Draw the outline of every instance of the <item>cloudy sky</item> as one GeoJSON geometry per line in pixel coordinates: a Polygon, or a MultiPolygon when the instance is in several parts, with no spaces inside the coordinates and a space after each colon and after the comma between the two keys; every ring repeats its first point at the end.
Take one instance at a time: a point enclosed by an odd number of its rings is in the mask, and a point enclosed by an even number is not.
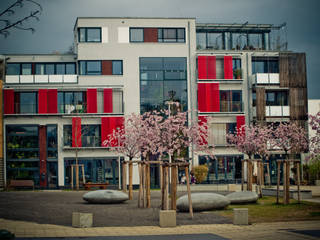
{"type": "MultiPolygon", "coordinates": [[[[31,20],[27,23],[36,29],[35,33],[24,31],[13,30],[7,38],[0,35],[0,54],[13,53],[51,53],[55,51],[66,52],[72,44],[73,38],[73,27],[77,16],[116,17],[196,17],[198,22],[231,23],[269,23],[279,25],[285,22],[287,23],[287,31],[288,49],[298,52],[306,52],[307,56],[307,68],[308,88],[309,98],[320,99],[320,80],[318,76],[320,65],[320,29],[319,25],[320,19],[320,0],[35,0],[43,6],[43,11],[39,22],[31,20]]],[[[33,4],[28,3],[22,8],[17,10],[15,16],[23,16],[29,14],[33,4]]],[[[0,10],[4,9],[14,2],[14,0],[0,0],[0,10]]]]}

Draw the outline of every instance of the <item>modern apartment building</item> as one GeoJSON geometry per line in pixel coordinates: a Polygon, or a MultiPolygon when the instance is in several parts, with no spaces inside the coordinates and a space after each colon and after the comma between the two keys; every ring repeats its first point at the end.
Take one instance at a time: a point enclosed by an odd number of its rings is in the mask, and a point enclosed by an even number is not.
{"type": "MultiPolygon", "coordinates": [[[[179,101],[183,111],[191,111],[188,121],[205,121],[205,116],[213,117],[210,123],[210,140],[215,144],[216,159],[209,159],[189,153],[193,165],[208,164],[209,170],[207,182],[233,182],[241,177],[241,160],[244,156],[231,147],[227,147],[226,133],[234,131],[239,126],[257,121],[282,121],[297,120],[306,121],[306,88],[305,55],[282,51],[283,46],[272,42],[271,33],[282,28],[271,25],[231,24],[197,24],[195,18],[78,18],[74,27],[74,54],[24,55],[4,55],[6,69],[3,86],[3,100],[4,162],[3,169],[5,182],[11,179],[33,179],[39,188],[70,188],[72,176],[71,168],[77,155],[80,163],[84,166],[85,178],[87,182],[108,182],[116,187],[119,183],[120,168],[119,161],[120,157],[114,152],[102,146],[108,134],[121,125],[125,115],[157,109],[167,108],[167,101],[179,101]]],[[[151,184],[156,187],[159,183],[157,166],[153,166],[151,172],[151,184]]],[[[138,184],[138,170],[134,167],[134,184],[138,184]]]]}

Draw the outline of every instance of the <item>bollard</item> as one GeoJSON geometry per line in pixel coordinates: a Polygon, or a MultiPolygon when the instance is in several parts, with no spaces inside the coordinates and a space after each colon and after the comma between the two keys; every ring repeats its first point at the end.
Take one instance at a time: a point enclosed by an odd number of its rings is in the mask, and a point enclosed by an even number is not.
{"type": "Polygon", "coordinates": [[[93,223],[93,214],[91,213],[87,213],[73,212],[72,215],[72,227],[85,228],[87,228],[92,227],[93,223]]]}
{"type": "Polygon", "coordinates": [[[234,215],[233,224],[236,225],[248,225],[248,208],[234,208],[233,211],[234,211],[234,215]]]}

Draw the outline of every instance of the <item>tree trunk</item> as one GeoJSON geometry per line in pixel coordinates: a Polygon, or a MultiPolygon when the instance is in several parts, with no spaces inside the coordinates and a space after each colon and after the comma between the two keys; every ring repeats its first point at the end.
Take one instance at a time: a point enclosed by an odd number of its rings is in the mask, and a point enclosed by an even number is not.
{"type": "Polygon", "coordinates": [[[163,168],[161,162],[159,165],[160,180],[160,187],[162,193],[163,185],[163,168]]]}
{"type": "Polygon", "coordinates": [[[290,161],[287,161],[286,166],[286,188],[285,192],[286,196],[286,200],[285,204],[289,204],[290,202],[290,161]]]}
{"type": "Polygon", "coordinates": [[[78,158],[78,151],[76,147],[76,190],[79,190],[79,173],[78,158]]]}
{"type": "Polygon", "coordinates": [[[129,162],[129,200],[132,200],[133,198],[133,166],[132,159],[130,159],[129,162]]]}
{"type": "Polygon", "coordinates": [[[171,173],[171,208],[172,210],[176,210],[176,198],[177,182],[177,168],[176,166],[172,166],[171,173]]]}
{"type": "Polygon", "coordinates": [[[146,182],[147,184],[146,175],[147,177],[146,170],[146,164],[143,164],[142,168],[143,170],[143,175],[142,173],[143,177],[143,208],[146,208],[147,201],[145,200],[147,199],[146,192],[147,192],[146,189],[146,182]]]}
{"type": "Polygon", "coordinates": [[[300,162],[297,162],[297,168],[296,166],[297,174],[297,181],[298,195],[298,200],[299,204],[301,200],[300,197],[300,162]]]}
{"type": "Polygon", "coordinates": [[[158,165],[160,166],[161,178],[161,210],[165,210],[164,207],[165,203],[164,205],[165,199],[164,200],[165,192],[165,173],[164,168],[162,164],[158,165]]]}
{"type": "Polygon", "coordinates": [[[244,168],[245,170],[244,165],[244,160],[241,161],[242,165],[241,180],[241,191],[244,191],[244,168]]]}
{"type": "Polygon", "coordinates": [[[142,163],[140,163],[138,164],[139,174],[139,190],[138,203],[138,207],[141,208],[143,207],[143,185],[142,187],[143,183],[143,176],[142,167],[142,163]]]}
{"type": "Polygon", "coordinates": [[[127,172],[126,168],[126,164],[124,161],[122,164],[122,190],[123,192],[127,192],[127,185],[126,176],[127,172]]]}
{"type": "Polygon", "coordinates": [[[277,162],[277,198],[276,203],[279,204],[279,195],[280,179],[280,169],[281,163],[278,159],[277,162]]]}
{"type": "Polygon", "coordinates": [[[192,201],[191,195],[190,184],[189,172],[189,168],[187,167],[186,166],[185,171],[187,185],[188,197],[189,207],[189,211],[191,219],[193,218],[193,214],[192,201]]]}
{"type": "Polygon", "coordinates": [[[168,167],[166,166],[164,166],[164,193],[164,210],[168,210],[169,206],[168,201],[168,190],[169,186],[168,179],[169,181],[168,167]]]}
{"type": "Polygon", "coordinates": [[[269,186],[271,187],[271,179],[270,170],[269,163],[267,163],[267,168],[268,182],[269,186]]]}
{"type": "Polygon", "coordinates": [[[248,177],[247,182],[247,189],[248,191],[252,191],[252,163],[250,158],[247,162],[247,172],[248,170],[247,179],[248,177]]]}
{"type": "Polygon", "coordinates": [[[146,188],[147,204],[147,208],[150,208],[151,206],[151,202],[150,187],[150,164],[148,164],[150,163],[146,164],[146,188]]]}

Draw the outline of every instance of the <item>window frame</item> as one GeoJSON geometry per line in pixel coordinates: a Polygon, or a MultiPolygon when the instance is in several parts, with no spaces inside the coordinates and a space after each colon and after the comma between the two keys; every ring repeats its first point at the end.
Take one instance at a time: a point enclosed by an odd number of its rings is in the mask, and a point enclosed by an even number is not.
{"type": "Polygon", "coordinates": [[[101,27],[78,27],[78,42],[81,43],[101,43],[102,41],[102,31],[101,27]],[[88,38],[88,29],[95,29],[99,30],[100,36],[100,37],[99,41],[89,41],[88,38]],[[83,41],[80,40],[80,33],[81,29],[84,29],[85,31],[85,40],[83,41]]]}
{"type": "Polygon", "coordinates": [[[185,28],[173,28],[173,27],[171,28],[157,28],[158,30],[158,43],[185,43],[186,41],[186,37],[185,28]],[[172,41],[166,41],[164,40],[169,39],[164,37],[164,30],[175,30],[175,38],[170,38],[172,41]],[[178,39],[182,40],[180,39],[182,38],[178,38],[178,30],[182,30],[181,29],[183,30],[184,36],[183,41],[178,41],[180,40],[178,39]],[[160,34],[159,35],[159,30],[162,33],[160,34]],[[161,38],[160,36],[161,34],[161,38]]]}
{"type": "Polygon", "coordinates": [[[142,27],[130,27],[129,30],[129,42],[136,43],[140,43],[144,42],[144,28],[142,27]],[[142,41],[136,41],[132,40],[132,35],[131,30],[142,30],[142,41]]]}
{"type": "Polygon", "coordinates": [[[80,75],[90,75],[88,76],[102,75],[102,61],[100,60],[80,60],[79,62],[78,60],[79,74],[80,75]],[[97,74],[88,74],[87,63],[90,62],[99,62],[100,64],[100,70],[101,71],[97,72],[97,74]],[[84,64],[85,73],[81,73],[81,63],[85,63],[84,64]]]}

